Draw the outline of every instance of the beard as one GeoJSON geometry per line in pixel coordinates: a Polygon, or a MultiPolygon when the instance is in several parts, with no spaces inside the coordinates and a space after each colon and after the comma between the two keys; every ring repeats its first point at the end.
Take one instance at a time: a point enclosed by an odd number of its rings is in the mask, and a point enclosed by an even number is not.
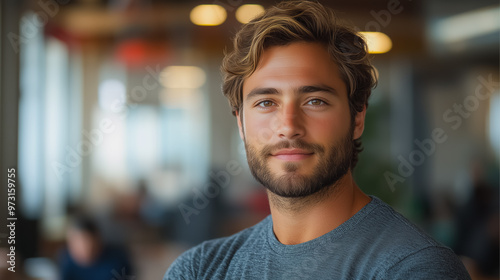
{"type": "Polygon", "coordinates": [[[295,140],[283,141],[273,145],[266,145],[259,151],[245,140],[245,146],[249,165],[251,172],[255,179],[273,193],[281,197],[294,198],[298,198],[310,196],[321,191],[329,190],[334,191],[337,183],[349,170],[351,166],[353,151],[355,147],[352,139],[353,133],[353,128],[352,126],[348,134],[341,139],[339,143],[325,147],[318,144],[308,143],[299,139],[295,140]],[[292,162],[282,162],[283,175],[279,175],[272,172],[269,165],[269,160],[271,153],[283,148],[294,148],[306,150],[314,153],[314,156],[319,158],[311,173],[307,175],[303,175],[299,173],[299,168],[304,163],[292,162]]]}

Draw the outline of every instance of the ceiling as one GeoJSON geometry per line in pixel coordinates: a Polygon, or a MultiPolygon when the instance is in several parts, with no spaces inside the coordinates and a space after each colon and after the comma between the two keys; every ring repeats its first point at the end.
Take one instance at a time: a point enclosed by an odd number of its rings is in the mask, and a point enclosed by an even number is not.
{"type": "MultiPolygon", "coordinates": [[[[212,0],[208,1],[192,0],[179,1],[169,0],[57,0],[60,4],[57,8],[57,13],[50,17],[48,26],[53,30],[80,41],[98,41],[106,44],[129,38],[142,38],[146,40],[166,41],[171,45],[181,47],[189,45],[194,46],[202,46],[208,51],[212,50],[220,52],[223,47],[228,45],[229,40],[234,34],[240,24],[235,19],[234,12],[238,6],[249,1],[235,0],[212,0]],[[225,7],[228,13],[228,18],[222,25],[213,27],[202,27],[193,25],[189,19],[190,10],[197,5],[217,3],[225,7]]],[[[351,23],[363,31],[380,31],[386,33],[393,41],[393,49],[390,54],[425,52],[427,43],[426,33],[430,22],[473,9],[499,4],[495,0],[468,1],[464,0],[452,1],[372,0],[343,1],[323,0],[320,2],[334,9],[339,17],[351,23]],[[394,10],[401,11],[393,14],[394,10]]],[[[37,0],[25,0],[25,8],[44,11],[37,0]]],[[[278,2],[258,0],[250,2],[268,7],[278,2]]],[[[494,48],[498,43],[493,40],[494,48]]]]}

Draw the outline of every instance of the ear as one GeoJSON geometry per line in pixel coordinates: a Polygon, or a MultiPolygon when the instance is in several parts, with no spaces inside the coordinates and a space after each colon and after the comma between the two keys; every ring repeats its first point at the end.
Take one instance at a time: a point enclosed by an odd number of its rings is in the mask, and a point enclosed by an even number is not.
{"type": "Polygon", "coordinates": [[[365,118],[366,112],[366,106],[365,104],[362,111],[357,113],[355,117],[354,123],[353,140],[356,139],[360,138],[362,136],[364,129],[365,118]]]}
{"type": "Polygon", "coordinates": [[[241,120],[240,111],[236,111],[235,114],[236,114],[237,122],[239,130],[240,137],[243,141],[245,140],[244,137],[244,132],[243,125],[241,120]]]}

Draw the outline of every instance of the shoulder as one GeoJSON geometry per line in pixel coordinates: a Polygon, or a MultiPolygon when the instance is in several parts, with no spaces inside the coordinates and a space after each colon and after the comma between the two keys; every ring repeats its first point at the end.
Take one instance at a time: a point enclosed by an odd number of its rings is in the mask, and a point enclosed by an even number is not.
{"type": "Polygon", "coordinates": [[[173,279],[196,279],[211,271],[216,271],[224,263],[229,260],[235,255],[237,251],[255,241],[262,240],[261,236],[271,221],[269,216],[259,223],[251,227],[230,236],[206,241],[188,250],[179,256],[171,265],[164,276],[164,280],[173,279]]]}
{"type": "Polygon", "coordinates": [[[366,227],[370,227],[372,232],[377,232],[376,237],[371,239],[375,248],[379,253],[379,263],[385,272],[384,279],[470,279],[466,270],[461,261],[451,249],[439,243],[421,229],[391,207],[377,198],[373,198],[376,205],[364,223],[366,227]]]}
{"type": "Polygon", "coordinates": [[[445,247],[438,242],[420,228],[396,211],[389,205],[377,198],[373,196],[373,206],[370,212],[361,223],[361,227],[369,228],[372,233],[376,232],[377,236],[373,240],[380,242],[386,247],[391,244],[397,245],[398,251],[409,252],[417,251],[427,247],[445,247]]]}
{"type": "Polygon", "coordinates": [[[430,246],[412,253],[397,262],[388,269],[387,269],[383,279],[470,279],[469,274],[460,260],[451,249],[440,246],[430,246]]]}

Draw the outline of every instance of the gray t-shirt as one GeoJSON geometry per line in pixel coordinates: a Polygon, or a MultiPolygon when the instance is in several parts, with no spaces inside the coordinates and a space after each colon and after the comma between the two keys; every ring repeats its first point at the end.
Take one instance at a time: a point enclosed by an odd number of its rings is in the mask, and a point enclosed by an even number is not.
{"type": "Polygon", "coordinates": [[[269,216],[256,225],[231,236],[207,241],[185,252],[173,263],[164,276],[163,280],[222,279],[339,279],[471,279],[458,257],[448,248],[438,243],[378,198],[372,197],[372,201],[348,220],[330,232],[313,240],[295,245],[284,245],[277,240],[272,230],[272,217],[269,216]]]}

